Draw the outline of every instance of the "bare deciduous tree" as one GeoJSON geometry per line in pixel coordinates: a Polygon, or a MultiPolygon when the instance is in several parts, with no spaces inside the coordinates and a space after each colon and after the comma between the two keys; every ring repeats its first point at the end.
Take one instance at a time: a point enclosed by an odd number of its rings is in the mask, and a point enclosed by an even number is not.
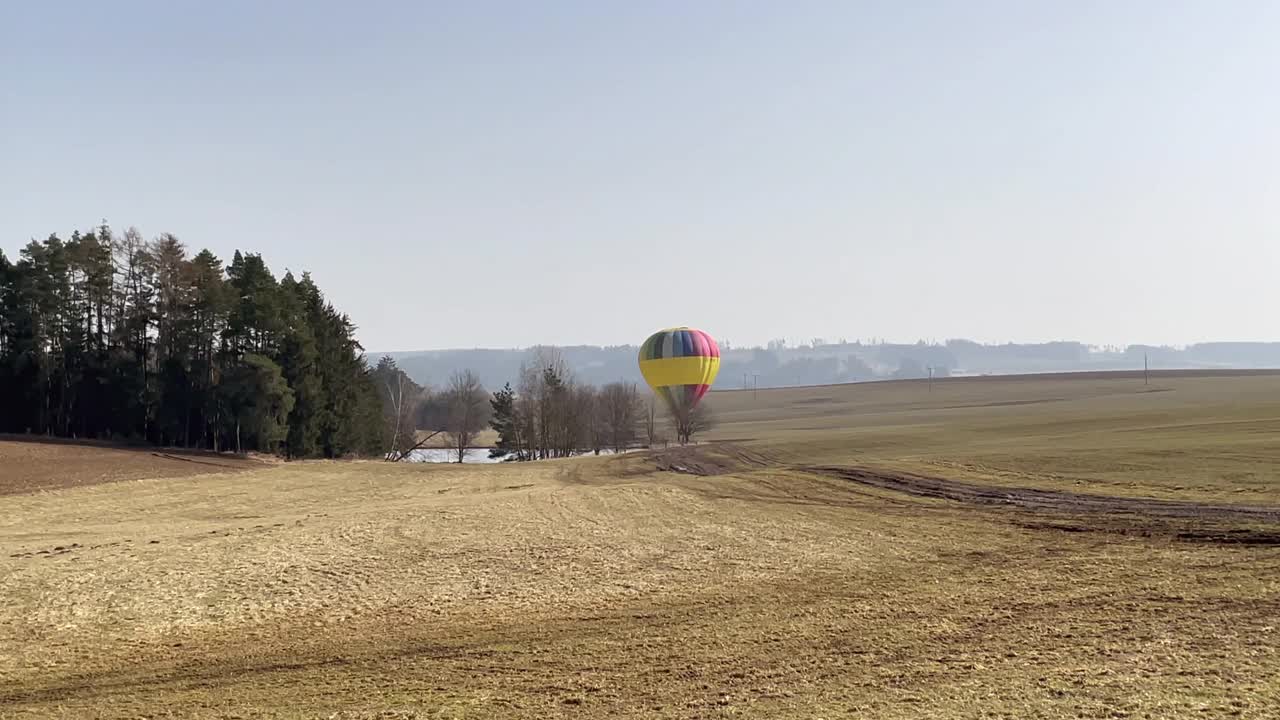
{"type": "Polygon", "coordinates": [[[533,445],[531,455],[537,459],[567,457],[579,448],[585,425],[578,409],[581,400],[568,366],[558,349],[547,347],[537,347],[532,350],[530,360],[522,365],[516,408],[517,417],[524,436],[529,438],[533,445]]]}
{"type": "Polygon", "coordinates": [[[390,412],[386,419],[391,433],[390,446],[393,453],[402,449],[401,442],[406,435],[411,435],[414,428],[413,418],[418,399],[414,391],[406,387],[409,383],[404,373],[400,372],[395,374],[394,378],[388,378],[384,380],[385,392],[390,412]]]}
{"type": "Polygon", "coordinates": [[[659,437],[659,430],[657,422],[656,398],[651,395],[648,400],[647,409],[644,422],[647,447],[652,448],[663,440],[659,437]]]}
{"type": "Polygon", "coordinates": [[[636,385],[632,383],[615,382],[604,386],[600,391],[598,403],[599,421],[605,441],[616,453],[622,452],[631,446],[637,439],[637,431],[644,412],[636,385]]]}
{"type": "Polygon", "coordinates": [[[575,449],[589,450],[598,455],[605,445],[604,427],[599,416],[599,403],[596,389],[591,384],[576,385],[573,390],[571,413],[575,449]]]}
{"type": "Polygon", "coordinates": [[[456,452],[457,462],[462,463],[467,449],[471,446],[476,436],[488,423],[490,408],[487,395],[477,376],[469,370],[454,373],[445,392],[442,405],[445,411],[444,429],[452,450],[456,452]]]}
{"type": "Polygon", "coordinates": [[[672,424],[675,430],[678,441],[682,446],[691,442],[694,435],[710,430],[715,426],[716,422],[714,415],[707,403],[703,402],[684,412],[668,412],[672,424]]]}
{"type": "Polygon", "coordinates": [[[585,451],[599,452],[608,447],[620,452],[634,443],[643,411],[635,384],[615,383],[602,391],[575,379],[559,350],[548,347],[536,347],[521,367],[517,388],[513,391],[504,390],[494,394],[491,406],[497,413],[494,426],[500,435],[497,456],[526,460],[567,457],[585,451]]]}
{"type": "Polygon", "coordinates": [[[419,439],[417,431],[420,413],[428,398],[427,390],[413,381],[399,368],[390,356],[382,357],[373,372],[383,404],[384,435],[387,445],[386,459],[393,461],[403,460],[433,436],[419,439]]]}

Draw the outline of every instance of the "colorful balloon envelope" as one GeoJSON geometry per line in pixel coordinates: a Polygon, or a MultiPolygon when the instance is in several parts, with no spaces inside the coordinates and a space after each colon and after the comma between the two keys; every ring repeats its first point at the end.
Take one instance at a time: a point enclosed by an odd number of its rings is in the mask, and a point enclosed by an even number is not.
{"type": "Polygon", "coordinates": [[[639,364],[641,373],[648,384],[678,418],[685,418],[710,390],[720,366],[720,351],[714,339],[703,331],[687,327],[676,327],[662,330],[651,335],[640,347],[639,364]]]}

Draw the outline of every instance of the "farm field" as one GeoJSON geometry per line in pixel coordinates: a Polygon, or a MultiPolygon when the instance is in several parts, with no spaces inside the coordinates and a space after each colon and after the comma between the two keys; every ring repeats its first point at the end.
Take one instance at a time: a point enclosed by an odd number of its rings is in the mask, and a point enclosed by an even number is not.
{"type": "Polygon", "coordinates": [[[977,378],[711,394],[720,425],[697,447],[540,463],[462,466],[365,462],[268,463],[0,439],[0,717],[5,718],[731,718],[1272,718],[1280,715],[1280,374],[1116,376],[977,378]]]}
{"type": "Polygon", "coordinates": [[[231,456],[157,448],[144,450],[129,449],[59,440],[0,435],[0,496],[132,480],[172,479],[208,475],[214,473],[243,471],[263,467],[261,462],[231,456]]]}

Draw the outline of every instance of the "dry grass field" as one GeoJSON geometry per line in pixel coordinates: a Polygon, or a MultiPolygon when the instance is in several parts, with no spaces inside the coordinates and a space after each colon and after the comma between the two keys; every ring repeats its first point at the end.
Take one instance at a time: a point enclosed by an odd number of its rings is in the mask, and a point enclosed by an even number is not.
{"type": "Polygon", "coordinates": [[[697,448],[521,465],[393,465],[377,462],[201,465],[145,452],[0,441],[0,717],[109,718],[1256,718],[1280,718],[1280,374],[1212,377],[1057,377],[957,380],[712,394],[721,425],[697,448]]]}

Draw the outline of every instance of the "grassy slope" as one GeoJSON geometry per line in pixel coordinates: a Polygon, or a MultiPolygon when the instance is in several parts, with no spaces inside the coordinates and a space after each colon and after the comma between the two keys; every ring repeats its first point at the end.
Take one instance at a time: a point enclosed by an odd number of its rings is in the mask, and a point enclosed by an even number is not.
{"type": "Polygon", "coordinates": [[[718,437],[747,439],[776,465],[712,478],[653,472],[641,458],[590,459],[522,466],[391,466],[380,463],[303,463],[195,478],[146,480],[0,498],[0,717],[549,717],[872,717],[879,718],[1274,717],[1280,693],[1280,550],[1050,529],[1011,513],[871,491],[786,469],[788,463],[865,463],[1080,490],[1280,503],[1274,487],[1280,378],[1162,379],[1152,394],[1126,380],[967,381],[935,385],[904,384],[715,395],[723,420],[718,437]]]}

